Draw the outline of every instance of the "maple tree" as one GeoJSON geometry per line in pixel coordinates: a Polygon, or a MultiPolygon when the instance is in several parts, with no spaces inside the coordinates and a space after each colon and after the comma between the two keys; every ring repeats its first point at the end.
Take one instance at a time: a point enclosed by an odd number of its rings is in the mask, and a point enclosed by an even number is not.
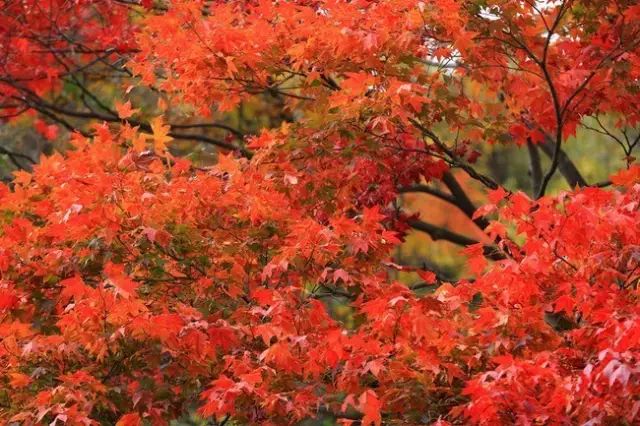
{"type": "Polygon", "coordinates": [[[68,151],[41,158],[32,171],[17,171],[11,185],[0,187],[0,382],[0,419],[9,424],[166,424],[194,409],[210,424],[289,424],[324,415],[348,424],[633,424],[640,421],[640,312],[637,299],[640,274],[640,169],[632,155],[639,140],[640,8],[634,1],[568,0],[553,2],[474,0],[235,1],[109,2],[47,2],[16,2],[1,19],[3,108],[9,121],[24,114],[35,117],[34,128],[46,138],[56,138],[59,124],[71,132],[68,151]],[[188,105],[198,117],[222,117],[266,94],[279,101],[279,122],[248,135],[220,122],[205,124],[230,134],[223,141],[169,120],[174,105],[188,105]],[[430,265],[415,267],[396,263],[391,255],[411,229],[462,246],[470,276],[456,281],[430,265]],[[563,148],[581,126],[622,147],[626,166],[605,182],[587,182],[563,148]],[[484,144],[518,144],[530,154],[531,194],[502,187],[476,164],[484,144]],[[430,195],[459,210],[474,228],[473,237],[435,224],[406,210],[397,197],[406,193],[430,195]],[[99,62],[126,78],[112,107],[102,102],[78,74],[99,62]],[[214,164],[200,164],[171,153],[178,139],[200,141],[220,148],[214,164]],[[85,110],[60,105],[66,80],[80,91],[85,110]],[[461,183],[462,174],[483,188],[487,202],[479,208],[461,183]],[[156,109],[132,101],[131,88],[159,94],[156,109]],[[550,181],[559,173],[571,188],[548,196],[550,181]],[[342,321],[329,309],[336,301],[350,310],[351,322],[342,321]],[[411,272],[421,280],[411,286],[393,278],[396,272],[411,272]],[[126,61],[126,68],[114,68],[113,60],[126,61]]]}

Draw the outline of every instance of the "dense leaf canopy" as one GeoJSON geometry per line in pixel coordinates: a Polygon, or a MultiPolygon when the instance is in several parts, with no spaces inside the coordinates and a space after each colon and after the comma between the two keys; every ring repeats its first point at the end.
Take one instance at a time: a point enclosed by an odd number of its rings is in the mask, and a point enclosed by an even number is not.
{"type": "MultiPolygon", "coordinates": [[[[537,1],[494,0],[144,1],[15,1],[0,16],[0,105],[9,124],[27,120],[46,139],[68,138],[67,147],[16,173],[10,185],[0,187],[0,419],[8,424],[164,424],[195,411],[210,424],[291,424],[314,418],[332,418],[348,424],[634,424],[640,421],[640,305],[640,171],[631,152],[640,139],[640,6],[634,1],[587,0],[537,1]],[[392,256],[411,228],[464,247],[469,275],[456,281],[432,267],[402,265],[392,256]],[[580,128],[591,129],[623,150],[625,167],[603,182],[588,182],[563,149],[580,128]],[[531,192],[503,187],[476,163],[484,146],[520,145],[530,153],[531,192]],[[426,192],[460,210],[481,235],[473,238],[438,226],[404,209],[400,194],[426,192]],[[265,95],[277,100],[278,120],[259,120],[248,135],[223,121],[248,105],[265,115],[256,105],[265,95]],[[179,156],[174,145],[187,139],[216,147],[214,163],[179,156]],[[463,174],[483,188],[487,202],[478,209],[458,180],[463,174]],[[212,124],[182,124],[174,120],[179,114],[219,120],[212,124]],[[548,195],[550,182],[559,174],[570,189],[548,195]],[[93,89],[115,86],[113,103],[103,102],[93,89]],[[397,277],[410,272],[421,279],[410,286],[397,277]],[[227,136],[191,131],[209,126],[227,136]],[[348,319],[335,313],[336,304],[348,310],[348,319]]],[[[1,148],[20,167],[25,157],[1,148]]]]}

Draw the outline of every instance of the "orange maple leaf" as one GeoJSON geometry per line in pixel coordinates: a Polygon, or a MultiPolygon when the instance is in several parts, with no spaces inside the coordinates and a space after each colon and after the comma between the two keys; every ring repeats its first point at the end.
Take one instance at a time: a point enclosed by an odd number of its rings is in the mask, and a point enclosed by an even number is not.
{"type": "Polygon", "coordinates": [[[140,109],[132,109],[131,102],[129,101],[123,103],[116,101],[115,104],[115,108],[118,113],[119,118],[124,120],[131,117],[132,116],[140,111],[140,109]]]}
{"type": "Polygon", "coordinates": [[[610,177],[612,183],[616,185],[623,186],[630,186],[640,181],[640,166],[633,166],[626,170],[622,170],[615,174],[610,177]]]}

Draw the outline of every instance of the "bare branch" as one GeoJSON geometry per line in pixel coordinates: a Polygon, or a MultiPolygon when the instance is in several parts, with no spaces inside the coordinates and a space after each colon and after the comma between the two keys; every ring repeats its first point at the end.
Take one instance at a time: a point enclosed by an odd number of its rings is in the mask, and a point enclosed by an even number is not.
{"type": "Polygon", "coordinates": [[[529,168],[532,184],[532,192],[534,195],[538,193],[541,184],[542,176],[542,172],[540,156],[537,148],[529,138],[527,141],[527,148],[529,153],[530,163],[530,168],[529,168]]]}
{"type": "MultiPolygon", "coordinates": [[[[561,149],[557,151],[557,155],[558,169],[563,176],[570,187],[574,188],[577,186],[584,187],[589,186],[587,182],[583,177],[573,162],[565,152],[561,149]]],[[[545,135],[545,140],[538,145],[544,153],[550,158],[553,159],[553,157],[556,152],[556,146],[552,139],[545,135]]]]}
{"type": "Polygon", "coordinates": [[[466,215],[470,219],[481,229],[484,230],[490,223],[482,217],[473,219],[473,216],[477,208],[470,199],[462,187],[450,172],[445,172],[443,176],[443,181],[456,200],[454,204],[458,206],[466,215]]]}
{"type": "Polygon", "coordinates": [[[422,184],[417,184],[409,186],[400,188],[398,190],[399,193],[416,193],[416,192],[429,194],[449,203],[456,205],[456,199],[451,195],[430,186],[422,184]]]}
{"type": "Polygon", "coordinates": [[[426,233],[434,240],[445,240],[461,246],[467,246],[476,244],[479,242],[473,239],[446,229],[423,221],[418,219],[413,219],[407,222],[412,228],[426,233]]]}
{"type": "MultiPolygon", "coordinates": [[[[428,223],[418,219],[413,219],[407,222],[412,228],[428,234],[433,240],[445,240],[461,246],[469,246],[479,244],[479,241],[438,226],[428,223]]],[[[502,260],[506,259],[505,254],[496,247],[490,246],[484,246],[484,254],[488,259],[495,260],[502,260]]]]}

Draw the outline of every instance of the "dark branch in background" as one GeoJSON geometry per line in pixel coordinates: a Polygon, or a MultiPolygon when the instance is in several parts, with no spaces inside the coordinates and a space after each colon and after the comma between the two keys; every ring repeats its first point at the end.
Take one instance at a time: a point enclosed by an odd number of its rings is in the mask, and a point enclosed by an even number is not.
{"type": "MultiPolygon", "coordinates": [[[[576,186],[585,187],[589,185],[583,177],[576,166],[564,150],[560,149],[557,154],[558,169],[570,187],[575,188],[576,186]]],[[[543,134],[543,140],[534,146],[539,147],[548,158],[553,161],[556,150],[556,145],[552,136],[526,119],[524,123],[528,129],[536,129],[543,134]]],[[[539,183],[535,185],[534,196],[539,192],[542,181],[542,171],[540,171],[539,183]]],[[[527,146],[531,157],[531,148],[528,146],[533,142],[528,138],[527,146]]],[[[536,179],[532,173],[532,181],[536,179]]],[[[510,138],[510,135],[505,135],[505,137],[510,138]]]]}
{"type": "MultiPolygon", "coordinates": [[[[562,141],[563,119],[560,110],[560,106],[557,93],[547,69],[546,63],[540,66],[543,68],[543,72],[545,76],[545,79],[548,83],[553,102],[556,118],[556,131],[554,144],[555,144],[552,157],[551,165],[547,173],[543,177],[535,198],[541,198],[545,193],[546,189],[558,166],[559,157],[561,150],[562,141]]],[[[551,36],[550,32],[549,39],[551,36]]]]}
{"type": "Polygon", "coordinates": [[[545,140],[538,145],[544,153],[551,159],[552,159],[557,150],[557,155],[558,169],[565,179],[571,188],[575,188],[577,186],[584,187],[589,186],[587,182],[583,177],[573,162],[569,157],[562,149],[556,150],[555,142],[549,137],[545,136],[545,140]]]}
{"type": "Polygon", "coordinates": [[[320,298],[329,297],[337,298],[354,299],[355,297],[353,294],[348,292],[348,291],[323,284],[318,287],[318,290],[322,290],[322,292],[313,292],[312,296],[316,298],[320,298]]]}
{"type": "Polygon", "coordinates": [[[532,192],[534,195],[538,193],[541,184],[542,176],[542,170],[540,157],[539,152],[537,148],[529,138],[527,141],[527,147],[529,155],[530,163],[529,172],[531,177],[532,185],[532,192]]]}
{"type": "Polygon", "coordinates": [[[455,177],[449,172],[445,172],[443,176],[443,181],[456,200],[454,204],[460,208],[465,214],[471,220],[482,230],[486,229],[489,224],[487,220],[482,217],[473,219],[473,215],[477,209],[455,177]]]}
{"type": "MultiPolygon", "coordinates": [[[[482,230],[488,227],[489,223],[484,217],[473,218],[476,208],[454,176],[450,172],[446,172],[443,176],[442,180],[452,194],[447,194],[426,185],[416,185],[400,191],[400,192],[422,192],[433,195],[450,203],[458,208],[482,230]]],[[[413,219],[408,221],[409,226],[414,229],[428,234],[434,241],[441,240],[445,240],[461,246],[467,246],[480,243],[477,240],[429,223],[418,219],[413,219]]],[[[486,257],[492,260],[501,260],[507,257],[497,246],[485,246],[484,253],[486,257]]],[[[495,242],[500,243],[499,237],[495,242]]]]}
{"type": "Polygon", "coordinates": [[[456,205],[456,199],[451,195],[437,189],[424,184],[416,184],[409,186],[400,188],[398,191],[400,193],[423,193],[431,195],[436,197],[451,204],[456,205]]]}
{"type": "Polygon", "coordinates": [[[467,246],[476,244],[479,242],[473,239],[446,229],[423,221],[418,219],[412,219],[407,222],[412,228],[426,233],[434,240],[445,240],[461,246],[467,246]]]}
{"type": "Polygon", "coordinates": [[[92,136],[87,132],[83,131],[66,120],[47,110],[48,109],[43,109],[39,107],[35,104],[28,102],[30,101],[25,101],[32,109],[36,110],[53,121],[61,125],[66,129],[71,132],[78,132],[86,137],[92,136]]]}
{"type": "Polygon", "coordinates": [[[18,170],[28,169],[37,162],[27,155],[22,153],[12,151],[0,145],[0,154],[6,155],[9,159],[14,165],[18,170]],[[25,160],[29,163],[26,167],[17,160],[19,158],[25,160]]]}
{"type": "MultiPolygon", "coordinates": [[[[461,246],[468,246],[478,244],[478,241],[468,237],[423,221],[418,219],[413,219],[408,221],[408,223],[412,228],[426,233],[434,240],[445,240],[461,246]]],[[[497,247],[484,246],[484,256],[492,260],[502,260],[507,258],[497,247]]]]}

